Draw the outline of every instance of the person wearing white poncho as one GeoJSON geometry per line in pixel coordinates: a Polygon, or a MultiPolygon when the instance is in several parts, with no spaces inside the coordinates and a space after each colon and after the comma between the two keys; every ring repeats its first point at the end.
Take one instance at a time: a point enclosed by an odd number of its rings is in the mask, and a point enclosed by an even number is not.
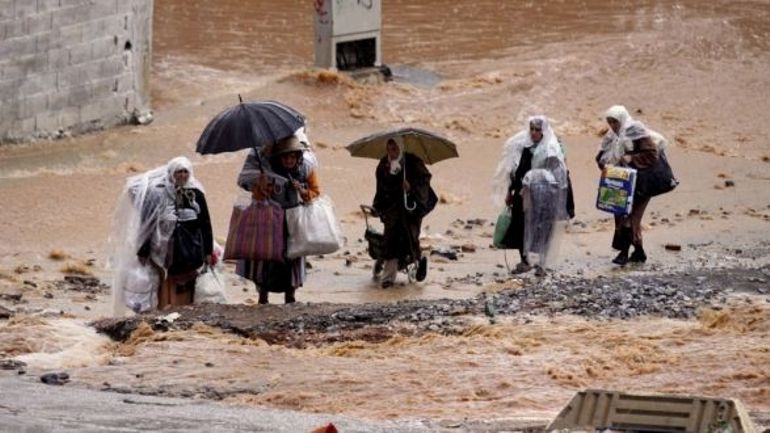
{"type": "Polygon", "coordinates": [[[116,314],[121,314],[130,309],[137,313],[154,308],[161,309],[169,305],[184,305],[192,303],[196,278],[200,267],[205,263],[210,263],[213,246],[213,238],[210,218],[203,187],[194,176],[191,162],[186,157],[178,157],[171,160],[165,165],[128,179],[119,199],[114,216],[110,243],[112,248],[110,262],[113,274],[113,306],[116,314]]]}
{"type": "Polygon", "coordinates": [[[601,171],[608,165],[628,166],[637,169],[637,191],[634,196],[632,210],[630,215],[615,215],[615,228],[611,247],[619,251],[618,255],[613,259],[613,263],[623,266],[629,262],[643,263],[648,259],[643,247],[641,221],[651,197],[639,194],[639,185],[646,180],[647,169],[654,165],[658,158],[665,158],[666,140],[662,135],[649,129],[641,122],[632,118],[625,107],[621,105],[611,106],[606,112],[604,116],[610,128],[603,137],[596,159],[597,165],[601,171]],[[634,245],[634,251],[629,258],[629,248],[634,245]]]}
{"type": "Polygon", "coordinates": [[[494,182],[494,197],[497,204],[508,206],[511,212],[511,222],[502,241],[502,248],[519,249],[521,261],[514,270],[518,273],[530,271],[531,267],[529,253],[536,253],[539,257],[536,273],[544,276],[546,266],[553,260],[556,250],[555,235],[559,227],[558,221],[564,221],[574,216],[574,204],[571,203],[570,184],[562,146],[555,134],[547,117],[542,115],[529,117],[527,127],[508,139],[504,145],[502,157],[498,165],[494,182]]]}

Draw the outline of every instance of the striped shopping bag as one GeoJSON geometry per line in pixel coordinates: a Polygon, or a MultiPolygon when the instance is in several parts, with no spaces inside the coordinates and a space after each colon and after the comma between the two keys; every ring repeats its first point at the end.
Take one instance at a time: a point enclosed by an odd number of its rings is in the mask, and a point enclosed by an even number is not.
{"type": "Polygon", "coordinates": [[[276,203],[265,200],[252,200],[249,205],[237,204],[233,207],[224,252],[224,259],[273,260],[280,261],[284,260],[285,239],[284,234],[284,210],[276,203]]]}

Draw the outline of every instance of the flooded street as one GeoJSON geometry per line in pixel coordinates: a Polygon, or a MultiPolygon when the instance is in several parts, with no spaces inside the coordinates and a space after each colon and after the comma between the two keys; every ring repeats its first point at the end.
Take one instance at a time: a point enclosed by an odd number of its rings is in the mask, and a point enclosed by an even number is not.
{"type": "MultiPolygon", "coordinates": [[[[23,384],[28,399],[39,374],[67,370],[72,382],[44,390],[53,393],[100,391],[111,397],[187,399],[160,403],[195,408],[200,399],[235,405],[231,409],[206,408],[234,420],[240,406],[296,411],[319,415],[276,431],[309,431],[331,414],[347,420],[349,431],[508,431],[504,419],[536,420],[542,427],[578,389],[595,388],[740,398],[752,413],[770,413],[770,327],[768,321],[770,210],[770,100],[770,1],[643,1],[630,4],[595,0],[576,2],[480,1],[470,2],[383,0],[382,59],[396,73],[393,83],[359,84],[341,74],[313,72],[313,5],[305,1],[224,0],[216,2],[155,0],[151,94],[155,120],[148,126],[127,126],[79,137],[0,148],[0,295],[0,358],[25,362],[25,375],[0,370],[0,380],[23,384]],[[250,100],[275,98],[306,114],[310,139],[319,160],[321,189],[333,199],[348,242],[338,253],[309,259],[313,267],[297,297],[309,317],[322,317],[335,305],[364,309],[372,303],[426,302],[437,305],[505,295],[520,302],[491,323],[483,309],[442,312],[435,321],[408,316],[350,331],[321,326],[321,345],[270,344],[270,331],[258,332],[261,319],[297,338],[311,334],[310,328],[279,328],[291,312],[281,305],[257,306],[253,283],[237,278],[230,263],[224,266],[230,309],[181,312],[206,322],[166,332],[143,325],[119,342],[95,331],[92,321],[111,316],[106,250],[113,208],[126,176],[160,165],[177,155],[189,156],[206,191],[216,239],[223,244],[236,191],[235,178],[246,154],[196,155],[193,147],[202,129],[215,114],[236,102],[238,93],[250,100]],[[372,279],[359,204],[372,202],[375,161],[352,158],[343,146],[373,131],[405,123],[435,130],[457,142],[460,157],[429,166],[441,202],[424,223],[422,246],[429,252],[456,251],[457,261],[433,253],[427,280],[412,284],[402,274],[394,288],[382,291],[372,279]],[[490,200],[491,180],[504,140],[523,127],[527,116],[545,112],[565,141],[578,214],[565,233],[554,275],[543,281],[507,273],[518,253],[490,247],[497,210],[490,200]],[[621,270],[611,265],[611,217],[595,209],[597,171],[594,161],[605,108],[619,103],[669,139],[671,164],[682,183],[674,192],[653,199],[644,220],[648,264],[621,270]],[[618,303],[630,302],[622,296],[649,276],[665,276],[661,288],[682,290],[686,298],[649,294],[649,299],[696,307],[691,317],[655,311],[620,316],[573,312],[568,302],[599,295],[559,296],[579,284],[617,289],[618,303]],[[735,269],[735,282],[751,279],[752,292],[733,291],[733,280],[714,280],[710,270],[735,269]],[[702,304],[692,293],[704,285],[725,290],[702,304]],[[76,274],[103,283],[87,288],[62,278],[76,274]],[[469,427],[478,420],[500,420],[497,430],[469,427]]],[[[0,425],[25,413],[24,405],[0,400],[0,425]]],[[[30,403],[27,414],[47,412],[30,403]]]]}

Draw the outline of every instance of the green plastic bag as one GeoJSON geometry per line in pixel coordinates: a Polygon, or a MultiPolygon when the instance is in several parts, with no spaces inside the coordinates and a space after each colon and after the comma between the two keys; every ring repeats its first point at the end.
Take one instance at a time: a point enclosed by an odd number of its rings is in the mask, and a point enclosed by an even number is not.
{"type": "Polygon", "coordinates": [[[497,248],[502,248],[506,246],[503,243],[506,234],[511,223],[512,215],[510,207],[506,206],[504,210],[500,213],[495,224],[493,239],[493,245],[497,248]]]}

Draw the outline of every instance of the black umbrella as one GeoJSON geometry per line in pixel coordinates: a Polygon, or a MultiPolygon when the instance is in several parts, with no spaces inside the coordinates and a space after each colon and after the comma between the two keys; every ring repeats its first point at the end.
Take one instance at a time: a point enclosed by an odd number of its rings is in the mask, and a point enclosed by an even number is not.
{"type": "Polygon", "coordinates": [[[240,103],[223,111],[210,121],[201,134],[196,145],[196,151],[201,154],[213,154],[236,151],[248,148],[258,148],[265,145],[273,144],[294,134],[294,132],[305,124],[305,119],[303,115],[292,108],[275,101],[260,101],[244,103],[239,95],[240,103]]]}

